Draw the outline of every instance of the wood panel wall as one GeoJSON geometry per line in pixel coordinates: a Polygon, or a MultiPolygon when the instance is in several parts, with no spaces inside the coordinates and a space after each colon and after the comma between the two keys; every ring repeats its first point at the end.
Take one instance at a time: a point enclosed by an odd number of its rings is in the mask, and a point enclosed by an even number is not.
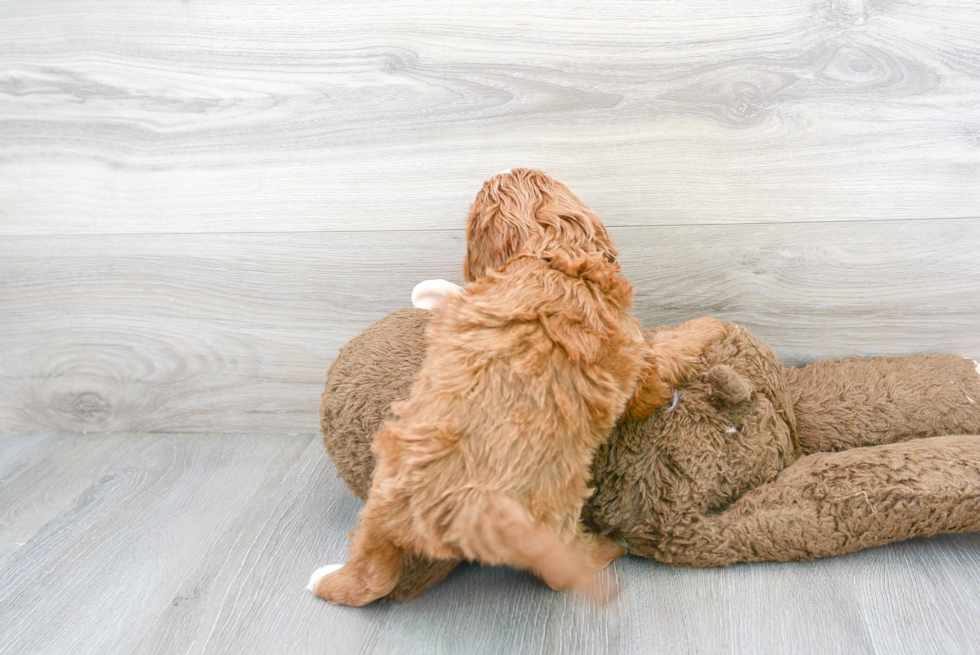
{"type": "Polygon", "coordinates": [[[825,357],[948,351],[980,359],[980,13],[972,0],[838,0],[511,2],[327,2],[66,0],[38,3],[0,0],[0,430],[235,431],[313,432],[323,374],[341,345],[383,314],[406,305],[415,282],[435,276],[460,281],[463,218],[480,182],[499,169],[521,165],[543,168],[565,182],[610,225],[637,293],[637,314],[649,323],[671,323],[706,314],[742,323],[767,339],[788,365],[825,357]]]}

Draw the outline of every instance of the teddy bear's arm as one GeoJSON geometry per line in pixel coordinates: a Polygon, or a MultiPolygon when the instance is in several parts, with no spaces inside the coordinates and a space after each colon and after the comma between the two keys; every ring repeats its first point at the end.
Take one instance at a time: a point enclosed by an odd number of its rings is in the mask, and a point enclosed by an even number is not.
{"type": "Polygon", "coordinates": [[[676,327],[659,330],[647,339],[644,362],[633,396],[627,404],[626,417],[634,422],[644,419],[655,409],[667,403],[673,396],[674,387],[680,384],[694,369],[704,351],[711,343],[725,338],[727,331],[724,325],[714,318],[706,317],[692,320],[676,327]]]}
{"type": "Polygon", "coordinates": [[[774,560],[802,560],[848,553],[913,537],[980,530],[980,435],[936,437],[832,453],[821,453],[805,456],[780,473],[774,481],[749,491],[721,513],[704,516],[658,543],[647,541],[639,547],[631,540],[632,552],[682,566],[723,566],[738,562],[774,560]]]}

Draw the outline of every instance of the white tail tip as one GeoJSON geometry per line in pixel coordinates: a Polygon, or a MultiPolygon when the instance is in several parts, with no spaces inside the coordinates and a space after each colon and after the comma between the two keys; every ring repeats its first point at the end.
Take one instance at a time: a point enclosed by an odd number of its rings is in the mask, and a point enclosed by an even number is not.
{"type": "Polygon", "coordinates": [[[462,293],[462,287],[453,283],[440,279],[422,281],[414,287],[411,296],[413,307],[422,309],[435,310],[442,306],[448,298],[462,293]]]}

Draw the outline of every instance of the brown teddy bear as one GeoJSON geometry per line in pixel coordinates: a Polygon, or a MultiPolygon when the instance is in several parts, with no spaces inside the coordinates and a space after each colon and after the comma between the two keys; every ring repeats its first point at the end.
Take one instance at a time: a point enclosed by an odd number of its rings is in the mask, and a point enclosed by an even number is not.
{"type": "MultiPolygon", "coordinates": [[[[825,361],[802,368],[783,368],[767,345],[737,325],[728,324],[728,338],[707,348],[697,371],[669,404],[639,423],[621,422],[593,460],[593,493],[581,517],[588,529],[623,540],[633,554],[672,564],[697,567],[766,560],[803,560],[850,552],[916,536],[980,530],[980,367],[972,360],[946,355],[825,361]]],[[[329,370],[319,415],[324,442],[342,480],[362,500],[369,491],[374,461],[370,443],[391,414],[390,403],[407,397],[425,351],[425,329],[432,312],[405,308],[382,318],[345,346],[329,370]]],[[[409,599],[445,577],[458,562],[414,559],[407,562],[400,583],[388,599],[409,599]]]]}

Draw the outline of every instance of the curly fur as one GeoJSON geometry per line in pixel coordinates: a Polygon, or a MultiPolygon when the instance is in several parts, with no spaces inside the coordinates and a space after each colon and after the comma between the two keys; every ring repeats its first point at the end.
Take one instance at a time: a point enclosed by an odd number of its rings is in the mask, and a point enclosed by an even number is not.
{"type": "Polygon", "coordinates": [[[352,536],[348,564],[314,583],[314,593],[332,602],[360,606],[393,592],[410,557],[417,555],[436,560],[465,559],[532,570],[554,589],[573,589],[599,595],[603,592],[595,574],[624,551],[615,541],[583,532],[579,519],[586,498],[592,457],[629,404],[630,417],[642,418],[669,397],[667,390],[694,362],[710,341],[724,336],[724,328],[714,319],[702,319],[648,343],[638,322],[628,314],[634,290],[621,274],[614,246],[602,222],[564,186],[540,172],[521,169],[488,180],[475,201],[467,226],[466,290],[436,312],[427,331],[428,350],[408,399],[391,407],[397,419],[387,423],[372,444],[377,461],[368,498],[352,536]]]}

